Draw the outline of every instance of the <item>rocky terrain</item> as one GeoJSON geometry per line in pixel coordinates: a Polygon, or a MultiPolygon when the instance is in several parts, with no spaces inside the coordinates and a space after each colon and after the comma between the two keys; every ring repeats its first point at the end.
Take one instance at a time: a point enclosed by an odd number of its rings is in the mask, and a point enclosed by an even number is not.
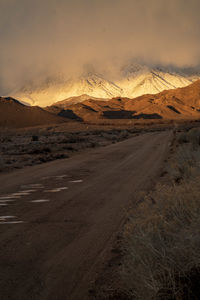
{"type": "Polygon", "coordinates": [[[117,97],[106,101],[93,100],[93,99],[86,100],[80,103],[68,103],[68,100],[64,101],[58,102],[51,106],[46,108],[47,111],[55,113],[61,116],[67,117],[71,116],[71,118],[88,122],[99,122],[106,119],[110,119],[114,120],[121,119],[125,120],[154,119],[178,120],[199,119],[200,115],[200,80],[199,80],[186,87],[161,92],[155,95],[144,95],[133,99],[117,97]]]}

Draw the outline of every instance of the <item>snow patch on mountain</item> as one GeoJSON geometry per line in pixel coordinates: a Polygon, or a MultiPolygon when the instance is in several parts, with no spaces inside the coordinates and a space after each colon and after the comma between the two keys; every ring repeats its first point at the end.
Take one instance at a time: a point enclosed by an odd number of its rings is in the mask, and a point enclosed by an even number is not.
{"type": "Polygon", "coordinates": [[[179,70],[175,71],[175,70],[172,71],[168,69],[156,68],[150,68],[146,66],[136,65],[132,65],[134,66],[127,67],[122,70],[123,75],[121,79],[117,83],[123,90],[126,97],[133,98],[146,94],[155,94],[165,90],[173,89],[187,86],[196,80],[200,79],[200,74],[193,74],[195,75],[185,73],[179,70]]]}
{"type": "Polygon", "coordinates": [[[173,89],[187,86],[196,80],[200,79],[200,73],[191,69],[181,69],[158,67],[151,67],[134,63],[124,67],[120,72],[120,76],[118,76],[118,80],[109,79],[94,72],[89,72],[78,77],[69,79],[65,79],[64,77],[56,78],[52,78],[46,82],[35,85],[29,85],[17,92],[10,94],[14,97],[34,105],[46,106],[62,100],[76,102],[81,102],[91,97],[99,99],[109,99],[115,97],[123,97],[134,98],[146,94],[155,94],[165,90],[173,89]],[[80,95],[87,95],[81,98],[80,95]]]}
{"type": "MultiPolygon", "coordinates": [[[[82,95],[86,95],[97,98],[106,98],[106,99],[119,96],[123,94],[123,90],[114,83],[106,79],[99,75],[90,73],[85,76],[80,76],[79,78],[75,78],[67,80],[59,81],[53,80],[47,84],[42,85],[40,87],[24,89],[14,95],[22,100],[30,103],[33,105],[38,105],[43,106],[50,105],[58,101],[68,98],[77,97],[82,95]]],[[[86,100],[84,96],[82,101],[86,100]]],[[[76,99],[80,102],[81,102],[81,99],[76,99]]]]}

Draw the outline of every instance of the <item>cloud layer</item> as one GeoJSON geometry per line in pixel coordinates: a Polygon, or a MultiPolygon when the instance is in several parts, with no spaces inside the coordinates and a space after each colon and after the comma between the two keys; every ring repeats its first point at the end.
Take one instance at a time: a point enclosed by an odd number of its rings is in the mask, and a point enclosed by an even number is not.
{"type": "Polygon", "coordinates": [[[39,81],[56,73],[64,73],[67,77],[80,72],[85,66],[92,65],[100,72],[114,72],[122,65],[135,58],[140,59],[150,64],[173,64],[181,67],[200,64],[200,20],[199,16],[200,6],[199,0],[109,0],[0,0],[0,36],[1,40],[0,49],[0,93],[17,88],[33,80],[39,81]]]}

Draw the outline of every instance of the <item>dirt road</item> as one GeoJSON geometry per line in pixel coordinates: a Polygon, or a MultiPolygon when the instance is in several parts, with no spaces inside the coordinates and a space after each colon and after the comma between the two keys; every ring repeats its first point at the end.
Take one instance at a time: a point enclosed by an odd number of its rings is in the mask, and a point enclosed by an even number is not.
{"type": "Polygon", "coordinates": [[[70,159],[53,162],[38,166],[30,167],[0,176],[0,268],[1,272],[0,281],[0,296],[2,300],[13,299],[17,300],[40,299],[56,300],[75,299],[86,299],[88,288],[98,269],[98,265],[102,264],[106,257],[106,251],[124,220],[126,211],[138,190],[147,189],[159,173],[171,138],[171,132],[164,132],[144,134],[104,148],[92,150],[87,154],[78,155],[70,159]]]}

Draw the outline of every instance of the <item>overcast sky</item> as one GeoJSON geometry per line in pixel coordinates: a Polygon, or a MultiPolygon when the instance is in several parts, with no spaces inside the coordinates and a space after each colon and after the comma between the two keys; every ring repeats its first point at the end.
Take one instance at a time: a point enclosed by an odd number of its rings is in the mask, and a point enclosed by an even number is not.
{"type": "Polygon", "coordinates": [[[84,65],[93,65],[102,72],[112,71],[134,58],[139,58],[149,63],[173,64],[179,66],[197,65],[200,61],[200,0],[195,0],[0,0],[0,91],[24,84],[26,80],[39,79],[57,72],[62,72],[70,76],[75,73],[80,73],[84,65]]]}

